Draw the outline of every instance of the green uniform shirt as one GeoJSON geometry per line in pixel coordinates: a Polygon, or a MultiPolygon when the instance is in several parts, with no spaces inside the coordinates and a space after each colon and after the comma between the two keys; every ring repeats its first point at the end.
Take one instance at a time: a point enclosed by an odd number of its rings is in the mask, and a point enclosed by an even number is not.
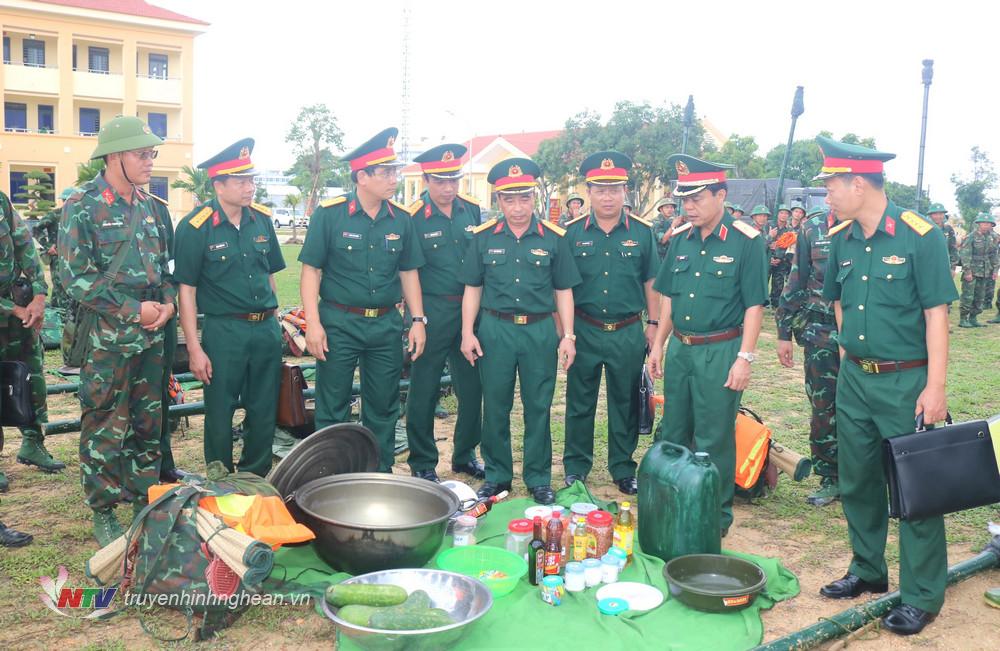
{"type": "Polygon", "coordinates": [[[814,217],[804,221],[796,241],[791,270],[784,287],[780,302],[775,314],[779,340],[790,341],[795,323],[806,324],[821,319],[829,319],[833,314],[833,304],[822,297],[826,269],[831,243],[828,231],[838,222],[832,214],[814,217]]]}
{"type": "Polygon", "coordinates": [[[959,258],[957,236],[953,227],[945,221],[940,228],[944,233],[946,237],[950,263],[952,267],[959,265],[959,258]]]}
{"type": "Polygon", "coordinates": [[[672,228],[673,219],[668,220],[658,213],[653,222],[652,233],[656,244],[658,256],[661,260],[665,257],[669,246],[669,240],[665,244],[661,242],[663,238],[672,228]]]}
{"type": "Polygon", "coordinates": [[[15,307],[11,297],[11,288],[15,280],[22,274],[31,281],[34,294],[47,295],[48,289],[39,259],[27,227],[15,211],[7,195],[0,191],[0,319],[12,315],[15,307]]]}
{"type": "Polygon", "coordinates": [[[232,224],[216,198],[207,205],[194,210],[179,223],[176,235],[174,278],[176,282],[196,287],[198,311],[208,315],[222,315],[261,312],[276,309],[278,302],[270,283],[270,276],[286,267],[270,216],[248,207],[242,207],[239,229],[232,224]]]}
{"type": "Polygon", "coordinates": [[[528,227],[520,239],[516,238],[504,219],[493,222],[475,234],[473,246],[466,257],[460,279],[466,285],[483,288],[481,308],[507,313],[534,314],[555,311],[554,289],[571,289],[582,281],[572,258],[565,238],[540,221],[534,214],[528,227]]]}
{"type": "Polygon", "coordinates": [[[375,219],[371,219],[364,211],[354,192],[320,206],[312,215],[304,244],[299,256],[301,262],[322,270],[320,296],[322,300],[355,307],[383,307],[395,305],[401,300],[401,285],[398,272],[418,269],[426,263],[409,215],[400,205],[384,200],[375,219]]]}
{"type": "Polygon", "coordinates": [[[894,361],[927,359],[924,310],[954,301],[959,298],[951,277],[946,241],[942,231],[910,211],[905,213],[923,235],[902,220],[905,211],[890,201],[877,229],[870,238],[865,239],[860,224],[854,221],[845,222],[840,230],[834,229],[823,294],[826,300],[840,300],[843,314],[839,343],[849,353],[858,357],[894,361]]]}
{"type": "Polygon", "coordinates": [[[574,287],[574,307],[595,318],[607,321],[620,320],[642,312],[646,307],[644,283],[655,276],[659,263],[651,228],[646,222],[627,217],[623,211],[619,220],[610,233],[606,233],[598,226],[596,218],[591,214],[570,222],[565,238],[583,282],[574,287]]]}
{"type": "Polygon", "coordinates": [[[47,265],[50,261],[47,252],[51,247],[55,247],[57,243],[57,236],[60,216],[61,212],[57,209],[53,209],[41,217],[32,229],[32,233],[41,248],[42,252],[41,257],[47,265]]]}
{"type": "Polygon", "coordinates": [[[672,237],[670,247],[654,283],[654,288],[662,294],[671,298],[672,321],[676,330],[690,334],[710,333],[740,326],[743,322],[745,310],[750,307],[763,305],[768,298],[765,244],[758,231],[735,221],[727,211],[713,231],[703,241],[698,228],[690,226],[672,237]]]}
{"type": "Polygon", "coordinates": [[[978,231],[978,224],[974,224],[976,230],[967,235],[961,247],[959,256],[963,274],[971,273],[975,277],[987,278],[992,276],[1000,263],[998,258],[997,239],[993,232],[982,233],[978,231]]]}
{"type": "Polygon", "coordinates": [[[444,215],[430,199],[426,190],[410,208],[411,218],[416,236],[421,246],[426,263],[418,270],[423,295],[462,295],[465,287],[458,279],[465,257],[466,251],[473,238],[473,231],[480,223],[480,210],[478,206],[459,197],[454,198],[451,218],[444,215]]]}
{"type": "Polygon", "coordinates": [[[151,332],[140,327],[140,302],[146,299],[175,304],[176,292],[168,267],[168,239],[159,217],[158,200],[139,190],[128,204],[104,179],[103,175],[99,175],[64,202],[58,238],[59,270],[60,280],[70,298],[98,313],[98,323],[92,335],[95,349],[128,353],[141,352],[163,337],[163,329],[151,332]],[[121,246],[128,246],[129,250],[114,282],[108,282],[104,274],[121,246]],[[138,220],[133,241],[127,242],[131,218],[138,220]]]}

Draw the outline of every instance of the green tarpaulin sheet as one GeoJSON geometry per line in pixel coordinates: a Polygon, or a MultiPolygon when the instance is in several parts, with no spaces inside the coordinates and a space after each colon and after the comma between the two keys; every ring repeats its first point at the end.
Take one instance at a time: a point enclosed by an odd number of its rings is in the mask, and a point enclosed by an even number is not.
{"type": "MultiPolygon", "coordinates": [[[[668,596],[668,588],[662,573],[664,561],[638,552],[621,575],[620,581],[638,581],[655,586],[668,598],[659,608],[645,612],[628,612],[617,617],[601,615],[597,610],[596,587],[577,593],[567,593],[562,604],[556,608],[542,602],[538,587],[530,585],[525,578],[512,593],[496,599],[491,610],[472,627],[457,648],[473,650],[494,649],[611,649],[706,650],[719,651],[750,649],[763,640],[763,626],[759,611],[799,593],[797,578],[776,559],[734,552],[726,552],[755,562],[765,570],[768,580],[765,590],[750,608],[729,614],[708,614],[691,609],[668,596]]],[[[279,592],[309,592],[318,595],[325,586],[345,579],[348,575],[336,572],[319,559],[312,544],[291,548],[282,548],[275,554],[275,568],[267,588],[279,592]]],[[[534,503],[527,499],[514,499],[498,503],[480,522],[476,535],[478,544],[503,546],[507,523],[512,519],[523,516],[523,510],[534,503]]],[[[567,506],[573,502],[592,500],[581,485],[559,492],[558,502],[567,506]]],[[[350,641],[342,638],[341,649],[357,649],[350,641]]],[[[449,536],[442,549],[452,546],[449,536]]],[[[433,559],[426,567],[437,568],[433,559]]]]}

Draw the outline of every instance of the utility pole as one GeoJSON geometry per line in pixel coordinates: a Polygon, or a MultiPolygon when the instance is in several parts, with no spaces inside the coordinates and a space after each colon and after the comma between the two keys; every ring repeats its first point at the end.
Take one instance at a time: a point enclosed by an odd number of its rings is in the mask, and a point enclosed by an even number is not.
{"type": "Polygon", "coordinates": [[[773,212],[773,217],[777,217],[777,208],[783,201],[783,186],[784,182],[791,149],[793,144],[794,134],[797,120],[804,112],[804,105],[803,100],[804,88],[801,86],[797,86],[793,100],[791,114],[792,120],[790,130],[781,168],[773,212]]]}
{"type": "Polygon", "coordinates": [[[916,206],[913,208],[919,212],[921,210],[922,190],[927,122],[929,91],[933,76],[933,60],[927,59],[922,61],[922,82],[924,86],[923,106],[921,128],[917,181],[916,194],[916,206]]]}

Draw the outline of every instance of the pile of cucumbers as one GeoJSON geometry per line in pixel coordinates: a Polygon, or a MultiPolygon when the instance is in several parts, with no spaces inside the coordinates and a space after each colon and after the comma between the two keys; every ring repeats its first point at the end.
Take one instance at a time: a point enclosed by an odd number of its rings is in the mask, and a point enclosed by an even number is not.
{"type": "Polygon", "coordinates": [[[436,628],[456,623],[455,619],[445,610],[435,608],[428,594],[421,589],[409,594],[400,586],[384,584],[338,584],[329,587],[325,594],[326,601],[332,606],[339,608],[338,617],[352,624],[377,629],[407,631],[436,628]]]}

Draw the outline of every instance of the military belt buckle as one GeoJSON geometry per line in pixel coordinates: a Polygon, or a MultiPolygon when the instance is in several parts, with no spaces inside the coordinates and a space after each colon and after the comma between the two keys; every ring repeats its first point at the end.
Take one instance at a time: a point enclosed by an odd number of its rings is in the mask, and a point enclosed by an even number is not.
{"type": "Polygon", "coordinates": [[[682,342],[683,343],[687,345],[692,345],[691,336],[687,335],[681,335],[680,338],[682,342]]]}
{"type": "Polygon", "coordinates": [[[860,364],[861,368],[865,373],[870,374],[879,374],[878,362],[871,360],[863,359],[860,364]]]}
{"type": "Polygon", "coordinates": [[[608,332],[612,332],[616,331],[617,327],[617,323],[603,323],[603,328],[602,326],[603,331],[608,332]]]}
{"type": "Polygon", "coordinates": [[[363,316],[366,318],[377,318],[379,315],[379,308],[364,308],[363,316]]]}
{"type": "Polygon", "coordinates": [[[248,315],[248,321],[255,322],[262,321],[264,317],[264,313],[252,313],[248,315]]]}
{"type": "Polygon", "coordinates": [[[513,323],[519,325],[524,325],[528,324],[528,315],[513,315],[513,323]]]}

